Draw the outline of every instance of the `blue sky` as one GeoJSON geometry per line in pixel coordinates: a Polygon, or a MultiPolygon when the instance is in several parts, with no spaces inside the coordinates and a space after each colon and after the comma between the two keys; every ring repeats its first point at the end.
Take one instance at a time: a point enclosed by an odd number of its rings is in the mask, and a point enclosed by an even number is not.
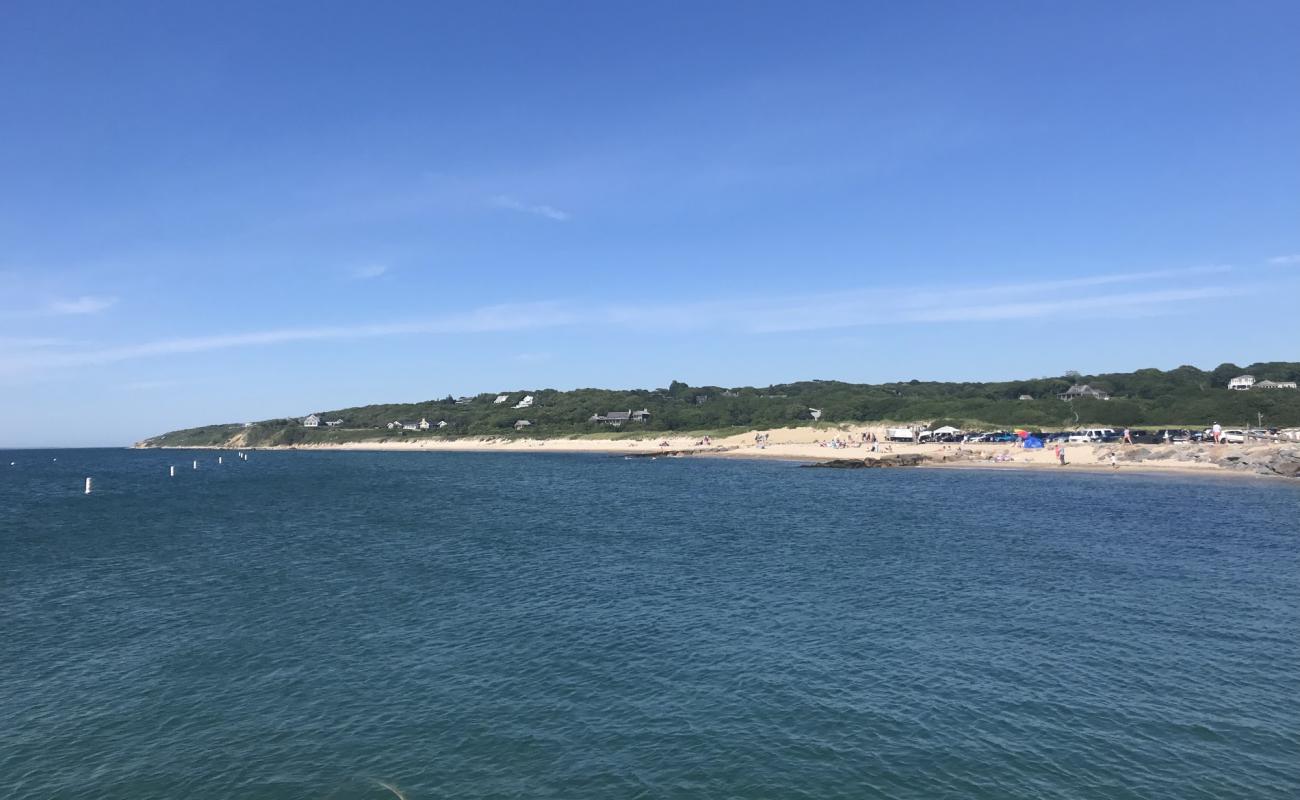
{"type": "Polygon", "coordinates": [[[738,386],[800,380],[978,379],[1299,358],[1300,316],[1300,93],[1296,3],[880,4],[360,3],[94,3],[6,2],[0,27],[0,446],[119,445],[171,428],[485,391],[587,386],[656,387],[673,380],[738,386]]]}

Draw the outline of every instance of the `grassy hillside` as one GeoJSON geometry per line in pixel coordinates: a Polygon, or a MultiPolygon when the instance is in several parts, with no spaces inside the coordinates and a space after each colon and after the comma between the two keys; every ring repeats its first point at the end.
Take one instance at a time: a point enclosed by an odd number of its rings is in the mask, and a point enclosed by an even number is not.
{"type": "Polygon", "coordinates": [[[336,428],[304,429],[300,418],[206,426],[167,433],[145,441],[145,446],[263,446],[421,437],[634,435],[640,432],[737,430],[811,424],[809,408],[822,409],[822,423],[893,420],[1061,429],[1090,424],[1117,426],[1206,426],[1216,420],[1227,426],[1257,426],[1260,413],[1268,426],[1300,426],[1300,390],[1229,391],[1228,379],[1244,373],[1276,381],[1300,380],[1300,362],[1270,362],[1244,366],[1225,364],[1207,372],[1188,365],[1167,371],[1145,369],[1130,373],[1064,376],[991,383],[910,382],[873,385],[825,381],[811,381],[760,388],[693,386],[674,381],[668,388],[651,390],[535,390],[510,392],[508,403],[495,404],[496,393],[480,395],[463,404],[453,398],[316,411],[326,420],[342,419],[344,424],[336,428]],[[587,421],[594,413],[648,409],[652,414],[648,423],[627,422],[620,429],[587,421]],[[1111,400],[1059,401],[1055,396],[1077,382],[1110,392],[1111,400]],[[432,423],[447,422],[445,429],[422,432],[387,430],[388,422],[417,422],[423,418],[432,423]],[[510,407],[527,393],[536,397],[534,407],[518,410],[510,407]],[[533,425],[518,433],[513,425],[523,418],[533,425]]]}

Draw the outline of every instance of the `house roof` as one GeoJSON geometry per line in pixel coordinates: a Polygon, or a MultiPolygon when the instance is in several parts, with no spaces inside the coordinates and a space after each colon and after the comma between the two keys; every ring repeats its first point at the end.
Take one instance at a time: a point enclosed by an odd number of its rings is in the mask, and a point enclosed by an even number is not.
{"type": "Polygon", "coordinates": [[[1087,384],[1074,384],[1066,390],[1065,394],[1081,395],[1082,394],[1106,394],[1104,391],[1094,388],[1087,384]]]}

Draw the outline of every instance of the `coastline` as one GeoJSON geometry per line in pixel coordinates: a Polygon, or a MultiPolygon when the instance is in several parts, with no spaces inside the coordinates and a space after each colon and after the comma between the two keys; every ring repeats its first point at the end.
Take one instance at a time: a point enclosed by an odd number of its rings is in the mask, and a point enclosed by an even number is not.
{"type": "Polygon", "coordinates": [[[983,469],[1130,474],[1230,475],[1250,477],[1288,477],[1259,469],[1259,465],[1284,453],[1295,454],[1297,447],[1281,445],[1066,445],[1066,466],[1058,464],[1053,449],[1025,450],[1006,444],[943,444],[881,443],[881,452],[871,453],[869,446],[859,444],[835,448],[822,444],[830,440],[860,440],[862,433],[884,433],[875,426],[845,426],[830,429],[790,428],[756,431],[712,439],[706,444],[700,435],[680,434],[634,439],[533,439],[527,438],[419,439],[257,447],[185,447],[173,449],[412,452],[523,453],[579,453],[651,457],[700,457],[821,463],[835,461],[879,461],[885,467],[894,456],[918,455],[924,458],[918,469],[983,469]],[[759,446],[756,436],[767,435],[767,444],[759,446]]]}

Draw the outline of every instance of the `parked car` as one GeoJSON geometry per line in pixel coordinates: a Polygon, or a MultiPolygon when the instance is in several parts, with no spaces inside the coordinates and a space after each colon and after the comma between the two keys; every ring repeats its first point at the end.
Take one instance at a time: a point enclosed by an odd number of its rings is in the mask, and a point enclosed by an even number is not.
{"type": "Polygon", "coordinates": [[[1166,442],[1173,443],[1189,443],[1193,441],[1193,435],[1191,431],[1186,429],[1160,429],[1153,434],[1153,438],[1160,443],[1166,442]]]}
{"type": "Polygon", "coordinates": [[[1245,443],[1246,439],[1245,431],[1240,429],[1225,429],[1221,432],[1220,441],[1223,443],[1231,443],[1240,444],[1245,443]]]}

